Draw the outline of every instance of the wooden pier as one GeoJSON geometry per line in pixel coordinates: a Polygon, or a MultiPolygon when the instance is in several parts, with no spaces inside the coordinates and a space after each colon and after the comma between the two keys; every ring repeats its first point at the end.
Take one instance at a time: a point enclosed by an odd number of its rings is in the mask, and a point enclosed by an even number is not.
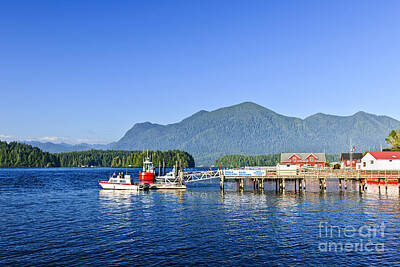
{"type": "Polygon", "coordinates": [[[243,169],[241,172],[239,169],[235,170],[231,169],[219,170],[220,186],[221,190],[224,190],[225,184],[227,182],[235,182],[238,190],[243,190],[245,182],[251,182],[254,190],[263,191],[265,187],[265,182],[274,181],[276,191],[281,191],[285,190],[287,182],[294,182],[294,187],[295,191],[306,191],[307,183],[314,182],[312,183],[318,182],[320,191],[326,191],[327,187],[327,181],[337,181],[338,183],[339,190],[347,190],[348,183],[354,181],[358,182],[360,192],[363,192],[367,190],[369,184],[377,184],[379,187],[384,186],[387,192],[388,184],[397,184],[400,192],[400,170],[376,170],[370,171],[319,169],[298,169],[294,171],[280,171],[273,167],[258,169],[243,169]],[[245,175],[251,173],[251,171],[255,171],[252,173],[258,173],[261,175],[245,175]]]}

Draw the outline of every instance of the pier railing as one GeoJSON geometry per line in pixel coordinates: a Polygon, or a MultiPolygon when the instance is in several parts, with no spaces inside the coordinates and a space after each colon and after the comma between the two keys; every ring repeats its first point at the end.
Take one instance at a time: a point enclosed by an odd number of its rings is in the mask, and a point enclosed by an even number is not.
{"type": "Polygon", "coordinates": [[[209,180],[213,179],[220,178],[221,170],[211,170],[207,171],[202,171],[184,172],[183,175],[185,183],[189,183],[202,181],[209,180]]]}

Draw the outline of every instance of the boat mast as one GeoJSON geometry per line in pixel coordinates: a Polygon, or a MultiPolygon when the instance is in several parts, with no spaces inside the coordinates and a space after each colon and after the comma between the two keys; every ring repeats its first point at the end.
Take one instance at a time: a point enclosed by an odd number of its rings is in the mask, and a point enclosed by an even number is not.
{"type": "Polygon", "coordinates": [[[353,149],[352,144],[352,140],[350,137],[350,167],[352,167],[352,157],[353,159],[352,155],[353,149]]]}
{"type": "Polygon", "coordinates": [[[163,159],[163,174],[161,175],[165,175],[165,161],[163,159]]]}

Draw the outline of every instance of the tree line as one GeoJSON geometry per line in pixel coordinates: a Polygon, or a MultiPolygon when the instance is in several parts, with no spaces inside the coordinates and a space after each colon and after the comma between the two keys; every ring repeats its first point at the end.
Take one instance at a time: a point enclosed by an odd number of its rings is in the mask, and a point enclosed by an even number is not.
{"type": "Polygon", "coordinates": [[[60,153],[56,154],[58,157],[60,162],[60,166],[66,167],[83,166],[115,167],[142,167],[144,159],[148,156],[156,167],[165,164],[166,167],[172,167],[176,164],[177,160],[182,167],[194,167],[195,163],[193,157],[186,152],[179,150],[157,151],[136,151],[114,150],[90,150],[86,151],[80,151],[60,153]]]}
{"type": "Polygon", "coordinates": [[[214,165],[217,166],[228,167],[232,167],[259,166],[275,166],[280,160],[280,154],[253,155],[247,155],[234,154],[230,155],[225,155],[221,157],[216,160],[214,165]]]}
{"type": "Polygon", "coordinates": [[[14,142],[9,143],[0,141],[0,168],[31,167],[79,167],[83,166],[108,167],[142,167],[144,158],[148,155],[156,166],[161,165],[161,167],[164,162],[166,167],[173,167],[177,161],[183,167],[195,167],[195,162],[192,156],[186,152],[179,150],[157,151],[147,151],[149,152],[139,151],[109,150],[96,150],[80,151],[61,153],[52,153],[44,152],[38,148],[25,144],[14,142]]]}
{"type": "MultiPolygon", "coordinates": [[[[0,168],[27,167],[74,167],[85,166],[108,167],[143,167],[143,159],[147,156],[147,152],[143,151],[107,150],[96,150],[80,151],[60,153],[53,153],[45,152],[38,148],[30,145],[14,142],[9,143],[0,141],[0,168]]],[[[233,167],[256,166],[274,166],[280,162],[280,154],[252,155],[254,156],[234,154],[223,156],[217,159],[214,164],[216,166],[233,167]]],[[[167,151],[149,151],[148,154],[156,167],[164,162],[166,167],[173,167],[176,161],[179,161],[182,167],[195,167],[195,162],[192,156],[186,152],[179,150],[169,150],[167,151]]],[[[385,140],[393,147],[385,150],[391,150],[400,151],[400,130],[393,130],[385,140]]],[[[332,154],[326,154],[327,162],[336,162],[340,161],[340,155],[332,154]]]]}

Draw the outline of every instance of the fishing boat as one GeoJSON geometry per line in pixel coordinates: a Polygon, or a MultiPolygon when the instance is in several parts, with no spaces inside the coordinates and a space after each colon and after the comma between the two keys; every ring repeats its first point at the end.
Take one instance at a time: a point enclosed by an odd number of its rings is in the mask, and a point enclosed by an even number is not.
{"type": "Polygon", "coordinates": [[[149,188],[149,186],[144,184],[133,184],[131,179],[131,175],[125,174],[122,172],[117,175],[115,173],[110,177],[108,181],[99,181],[99,185],[104,189],[119,190],[144,190],[149,188]]]}

